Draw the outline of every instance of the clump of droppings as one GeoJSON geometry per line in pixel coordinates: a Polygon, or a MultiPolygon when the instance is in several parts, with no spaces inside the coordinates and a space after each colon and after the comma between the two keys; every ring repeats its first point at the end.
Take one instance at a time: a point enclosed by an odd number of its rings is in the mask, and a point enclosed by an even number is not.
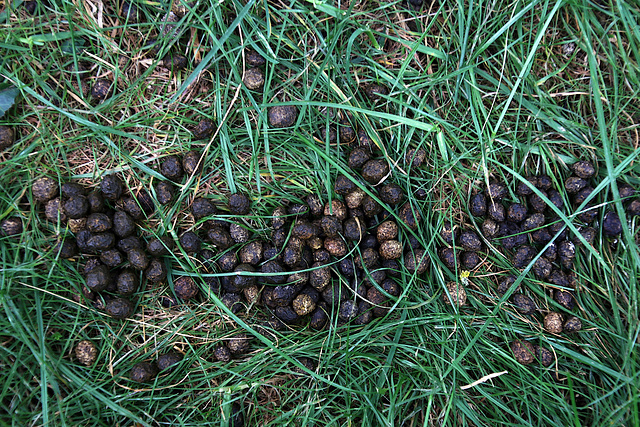
{"type": "Polygon", "coordinates": [[[100,185],[100,188],[104,197],[110,201],[114,201],[118,200],[121,196],[123,191],[123,184],[121,180],[115,175],[109,175],[104,177],[100,185]]]}
{"type": "Polygon", "coordinates": [[[575,333],[581,330],[582,328],[582,323],[580,319],[574,316],[571,316],[564,322],[563,327],[563,331],[567,333],[575,333]]]}
{"type": "Polygon", "coordinates": [[[421,249],[414,251],[409,251],[404,254],[405,267],[410,273],[414,273],[419,275],[424,273],[427,270],[429,261],[430,259],[426,251],[421,249]]]}
{"type": "Polygon", "coordinates": [[[445,304],[454,305],[458,307],[464,306],[467,301],[467,293],[464,287],[461,283],[455,282],[449,282],[446,286],[447,292],[443,296],[445,304]]]}
{"type": "Polygon", "coordinates": [[[183,177],[183,172],[182,163],[178,157],[174,155],[170,155],[163,159],[161,163],[160,170],[161,174],[168,179],[174,181],[178,181],[183,177]]]}
{"type": "Polygon", "coordinates": [[[137,23],[139,20],[139,10],[134,4],[124,1],[121,6],[121,16],[130,23],[137,23]]]}
{"type": "Polygon", "coordinates": [[[159,282],[163,280],[167,277],[167,270],[165,264],[160,260],[154,257],[149,263],[149,265],[145,271],[145,277],[150,281],[155,283],[159,282]]]}
{"type": "Polygon", "coordinates": [[[175,189],[173,185],[167,182],[162,181],[155,184],[154,188],[156,195],[156,199],[161,205],[165,205],[171,202],[173,198],[174,192],[175,194],[175,189]]]}
{"type": "Polygon", "coordinates": [[[181,70],[186,68],[188,64],[188,59],[184,55],[169,53],[160,61],[160,65],[165,68],[168,68],[176,71],[181,70]]]}
{"type": "Polygon", "coordinates": [[[134,310],[134,304],[130,300],[123,298],[116,298],[111,300],[106,303],[105,308],[106,312],[112,317],[116,319],[124,319],[130,317],[134,310]]]}
{"type": "Polygon", "coordinates": [[[371,158],[369,150],[363,147],[358,147],[350,152],[348,160],[348,164],[351,169],[356,170],[362,168],[371,158]]]}
{"type": "Polygon", "coordinates": [[[97,359],[98,351],[95,345],[91,341],[87,340],[81,340],[77,345],[75,349],[75,353],[76,357],[80,363],[86,366],[91,366],[97,359]]]}
{"type": "Polygon", "coordinates": [[[174,241],[168,236],[161,236],[163,237],[153,239],[148,242],[147,246],[147,250],[150,255],[156,257],[167,255],[169,255],[173,249],[174,245],[174,241]]]}
{"type": "Polygon", "coordinates": [[[372,101],[381,100],[383,96],[389,95],[389,89],[384,85],[376,83],[372,83],[364,86],[364,92],[367,97],[372,101]]]}
{"type": "Polygon", "coordinates": [[[32,186],[32,192],[34,199],[38,202],[43,203],[48,201],[54,198],[58,195],[59,190],[57,182],[51,178],[47,177],[37,179],[32,186]]]}
{"type": "Polygon", "coordinates": [[[611,211],[606,213],[602,222],[602,228],[605,235],[609,237],[616,237],[622,233],[622,224],[617,214],[617,213],[611,211]]]}
{"type": "Polygon", "coordinates": [[[384,203],[393,206],[400,204],[404,199],[404,192],[400,186],[394,183],[389,183],[391,184],[386,184],[380,189],[379,194],[380,200],[384,203]]]}
{"type": "Polygon", "coordinates": [[[414,231],[418,229],[419,225],[422,220],[422,215],[418,206],[413,206],[410,202],[406,202],[400,209],[398,213],[399,218],[407,227],[414,231]]]}
{"type": "Polygon", "coordinates": [[[180,245],[187,253],[195,253],[200,251],[201,247],[201,241],[197,234],[192,231],[187,231],[181,235],[179,239],[180,245]]]}
{"type": "Polygon", "coordinates": [[[544,329],[549,332],[554,334],[558,334],[562,333],[563,329],[563,318],[561,314],[556,312],[550,312],[545,316],[544,321],[544,329]]]}
{"type": "Polygon", "coordinates": [[[381,182],[386,178],[389,173],[389,165],[383,160],[368,160],[363,166],[362,173],[362,177],[368,182],[373,185],[375,185],[381,182]]]}
{"type": "Polygon", "coordinates": [[[524,365],[530,364],[534,361],[535,357],[535,351],[534,347],[531,343],[527,341],[518,340],[510,343],[510,348],[513,354],[515,359],[520,363],[524,365]]]}
{"type": "Polygon", "coordinates": [[[460,234],[459,239],[460,244],[465,250],[477,252],[482,249],[482,242],[477,234],[473,231],[469,230],[465,230],[460,234]]]}
{"type": "Polygon", "coordinates": [[[3,219],[0,223],[0,234],[3,236],[12,236],[21,234],[23,231],[23,227],[22,220],[17,217],[11,217],[3,219]]]}
{"type": "Polygon", "coordinates": [[[240,334],[232,338],[227,342],[227,346],[232,355],[239,355],[244,354],[248,352],[250,348],[250,339],[248,335],[244,334],[240,334]]]}
{"type": "Polygon", "coordinates": [[[148,266],[150,261],[145,251],[141,248],[133,248],[127,253],[129,263],[134,269],[139,270],[145,270],[148,266]]]}
{"type": "Polygon", "coordinates": [[[194,298],[198,295],[199,289],[193,278],[188,276],[181,276],[174,281],[174,290],[177,297],[183,300],[189,300],[194,298]]]}
{"type": "Polygon", "coordinates": [[[352,300],[346,300],[341,303],[339,308],[338,315],[340,319],[346,322],[350,321],[356,318],[358,314],[358,306],[356,302],[352,300]]]}
{"type": "Polygon", "coordinates": [[[379,250],[379,253],[382,258],[386,260],[393,260],[398,259],[402,256],[403,246],[398,240],[386,240],[381,243],[379,250]]]}
{"type": "MultiPolygon", "coordinates": [[[[517,277],[510,275],[504,278],[499,282],[498,286],[497,291],[499,295],[504,295],[511,287],[515,282],[517,277]]],[[[515,290],[518,291],[519,287],[515,290]]]]}
{"type": "Polygon", "coordinates": [[[496,182],[492,182],[494,183],[490,183],[487,189],[487,194],[490,200],[494,202],[499,202],[508,195],[508,191],[504,184],[496,182]]]}
{"type": "Polygon", "coordinates": [[[478,217],[486,216],[487,210],[487,200],[485,194],[481,192],[472,197],[469,204],[469,208],[471,215],[478,217]]]}
{"type": "Polygon", "coordinates": [[[423,165],[426,159],[427,153],[422,147],[418,149],[412,149],[408,150],[405,154],[405,163],[410,164],[414,168],[418,168],[423,165]]]}
{"type": "Polygon", "coordinates": [[[571,168],[574,174],[578,177],[584,179],[588,179],[592,178],[595,174],[595,169],[594,165],[590,162],[586,161],[578,161],[573,164],[571,168]]]}
{"type": "Polygon", "coordinates": [[[507,220],[512,222],[517,223],[521,222],[525,220],[528,212],[526,207],[522,204],[518,203],[514,203],[508,206],[507,213],[507,220]]]}
{"type": "Polygon", "coordinates": [[[85,217],[89,210],[89,204],[85,196],[79,195],[77,196],[73,196],[67,199],[63,204],[63,209],[66,216],[70,218],[77,219],[85,217]]]}
{"type": "Polygon", "coordinates": [[[561,305],[568,310],[574,309],[575,305],[575,300],[573,296],[570,292],[561,289],[557,289],[554,293],[554,299],[561,305]]]}
{"type": "Polygon", "coordinates": [[[196,220],[215,215],[217,212],[215,205],[205,198],[195,198],[191,206],[191,210],[193,215],[196,220]]]}
{"type": "Polygon", "coordinates": [[[535,302],[528,296],[523,294],[517,293],[512,296],[512,301],[515,306],[517,311],[521,314],[526,315],[531,315],[535,312],[537,308],[535,302]]]}
{"type": "Polygon", "coordinates": [[[203,167],[203,160],[200,153],[196,151],[189,151],[183,156],[182,165],[184,172],[189,176],[196,174],[201,172],[203,167]]]}
{"type": "Polygon", "coordinates": [[[117,277],[116,281],[117,291],[122,295],[129,295],[137,291],[138,286],[139,282],[138,274],[133,270],[128,268],[123,270],[117,277]]]}
{"type": "Polygon", "coordinates": [[[465,270],[475,270],[479,266],[482,261],[478,253],[470,251],[463,251],[460,257],[460,259],[462,266],[465,270]]]}
{"type": "Polygon", "coordinates": [[[250,211],[251,205],[251,201],[247,195],[241,193],[237,193],[229,196],[229,209],[232,215],[247,215],[250,211]]]}
{"type": "Polygon", "coordinates": [[[264,85],[265,81],[265,76],[263,71],[259,68],[255,67],[256,68],[250,68],[246,70],[243,80],[244,85],[250,90],[256,91],[261,89],[264,85]]]}
{"type": "Polygon", "coordinates": [[[154,363],[146,362],[139,362],[133,366],[130,375],[131,380],[140,383],[148,382],[152,380],[156,376],[158,372],[158,368],[154,363]]]}
{"type": "Polygon", "coordinates": [[[200,140],[207,139],[211,137],[215,131],[216,126],[212,120],[208,119],[203,119],[193,128],[192,132],[195,140],[200,140]]]}
{"type": "Polygon", "coordinates": [[[252,49],[245,49],[244,56],[246,63],[249,67],[257,67],[262,66],[266,64],[266,59],[263,57],[256,51],[252,49]]]}
{"type": "Polygon", "coordinates": [[[86,276],[86,285],[91,291],[98,292],[102,291],[106,289],[110,281],[110,274],[107,266],[103,265],[99,265],[89,271],[86,276]]]}
{"type": "Polygon", "coordinates": [[[229,349],[226,345],[222,344],[223,345],[218,345],[214,348],[214,352],[213,352],[215,360],[221,362],[225,363],[230,361],[231,359],[231,353],[229,349]]]}
{"type": "Polygon", "coordinates": [[[15,135],[13,129],[7,126],[0,126],[0,151],[4,150],[14,144],[15,139],[15,135]]]}
{"type": "Polygon", "coordinates": [[[157,362],[157,366],[160,371],[170,372],[173,371],[182,360],[184,356],[180,353],[174,352],[170,352],[162,355],[158,357],[157,362]]]}
{"type": "Polygon", "coordinates": [[[304,316],[309,314],[313,312],[316,307],[316,303],[313,299],[313,297],[308,294],[299,294],[292,302],[292,306],[295,312],[300,316],[304,316]]]}
{"type": "Polygon", "coordinates": [[[294,125],[297,119],[298,114],[298,110],[296,106],[290,105],[277,105],[269,108],[268,113],[268,120],[270,125],[275,128],[281,128],[290,127],[294,125]]]}
{"type": "Polygon", "coordinates": [[[549,367],[553,363],[554,359],[553,353],[549,350],[545,348],[541,347],[537,345],[534,345],[534,349],[535,351],[536,357],[540,363],[545,367],[549,367]]]}
{"type": "Polygon", "coordinates": [[[112,89],[112,81],[105,79],[96,79],[92,88],[91,89],[91,93],[92,97],[96,98],[100,103],[110,96],[112,89]]]}

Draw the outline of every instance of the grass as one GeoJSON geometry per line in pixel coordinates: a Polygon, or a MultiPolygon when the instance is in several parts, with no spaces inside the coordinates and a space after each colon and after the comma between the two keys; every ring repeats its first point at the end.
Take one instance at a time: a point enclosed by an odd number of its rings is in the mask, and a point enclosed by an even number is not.
{"type": "MultiPolygon", "coordinates": [[[[512,268],[509,258],[492,246],[467,281],[468,305],[456,309],[446,303],[445,283],[460,279],[461,271],[448,271],[437,257],[443,223],[479,229],[481,223],[468,216],[467,198],[494,178],[505,181],[511,190],[528,175],[546,173],[560,185],[576,159],[589,159],[599,164],[591,201],[599,205],[599,221],[608,209],[626,217],[618,189],[621,183],[640,184],[638,164],[639,10],[636,3],[576,0],[498,3],[432,2],[416,12],[399,1],[296,1],[200,2],[170,28],[163,20],[171,5],[161,2],[139,2],[140,22],[124,21],[111,3],[51,0],[30,16],[21,2],[0,3],[0,79],[21,89],[19,102],[0,120],[18,130],[19,142],[0,155],[0,219],[19,215],[25,227],[22,235],[0,238],[0,423],[10,425],[226,425],[234,403],[242,405],[248,425],[639,425],[638,282],[640,262],[634,218],[615,244],[599,231],[593,244],[578,251],[574,292],[583,329],[577,334],[550,335],[542,329],[542,312],[564,309],[551,298],[551,285],[512,268]],[[269,236],[269,213],[284,200],[301,201],[310,193],[333,198],[332,185],[339,172],[357,178],[346,164],[347,146],[320,140],[317,129],[334,125],[336,111],[350,112],[352,124],[366,131],[393,166],[391,179],[405,189],[411,203],[422,210],[423,219],[417,231],[401,230],[404,239],[414,236],[430,254],[429,271],[420,277],[402,273],[402,293],[388,316],[361,327],[337,325],[319,332],[304,328],[257,333],[260,314],[249,306],[233,315],[203,283],[201,302],[163,308],[157,296],[172,293],[173,278],[185,273],[201,278],[200,261],[178,250],[167,262],[173,272],[165,284],[136,293],[137,315],[126,321],[114,321],[85,301],[74,300],[84,281],[77,261],[58,259],[52,248],[59,236],[69,235],[65,225],[46,222],[30,191],[31,182],[45,175],[94,187],[103,175],[119,171],[130,188],[151,188],[162,177],[157,171],[161,157],[197,148],[205,153],[204,173],[183,185],[176,204],[161,209],[141,226],[147,234],[177,236],[187,229],[203,229],[189,213],[189,202],[205,194],[223,207],[229,192],[246,191],[253,199],[254,215],[242,221],[259,235],[269,236]],[[172,347],[186,355],[179,369],[143,386],[127,379],[133,363],[152,360],[172,347]],[[537,316],[521,316],[495,289],[499,280],[510,272],[540,306],[537,316]],[[240,82],[246,66],[242,48],[252,47],[268,59],[264,92],[249,92],[240,82]],[[523,338],[551,350],[556,358],[550,368],[516,363],[507,345],[523,338]],[[250,353],[225,365],[213,360],[212,347],[240,332],[254,336],[250,353]],[[301,110],[294,128],[281,130],[268,127],[266,108],[279,103],[295,104],[301,110]],[[172,37],[159,37],[160,58],[171,51],[188,57],[187,70],[164,69],[145,48],[164,31],[172,37]],[[98,362],[90,367],[79,366],[72,353],[80,339],[90,339],[99,346],[98,362]],[[115,81],[114,96],[97,105],[88,94],[92,81],[98,77],[115,81]],[[214,121],[217,134],[211,141],[192,141],[190,129],[204,117],[214,121]],[[391,92],[373,104],[358,87],[371,81],[387,85],[391,92]],[[403,160],[408,148],[426,149],[426,166],[411,169],[403,160]],[[424,202],[413,196],[420,187],[428,192],[424,202]],[[316,362],[313,370],[303,367],[304,357],[316,362]],[[78,72],[84,63],[90,66],[88,77],[78,72]]],[[[556,212],[571,235],[579,225],[570,213],[556,212]]]]}

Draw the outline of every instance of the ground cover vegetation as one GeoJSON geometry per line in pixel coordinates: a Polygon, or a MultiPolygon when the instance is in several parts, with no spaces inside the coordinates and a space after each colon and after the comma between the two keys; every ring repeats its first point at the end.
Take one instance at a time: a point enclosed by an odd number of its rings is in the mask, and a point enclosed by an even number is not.
{"type": "Polygon", "coordinates": [[[406,1],[232,1],[118,2],[50,0],[0,2],[0,421],[15,425],[639,425],[638,307],[640,184],[638,164],[639,5],[623,1],[440,2],[406,1]]]}

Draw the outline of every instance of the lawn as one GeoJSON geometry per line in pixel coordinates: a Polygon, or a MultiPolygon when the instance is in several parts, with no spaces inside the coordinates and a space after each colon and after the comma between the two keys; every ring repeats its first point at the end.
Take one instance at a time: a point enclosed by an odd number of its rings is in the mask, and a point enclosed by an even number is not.
{"type": "MultiPolygon", "coordinates": [[[[0,155],[0,425],[228,426],[640,425],[639,295],[640,259],[636,191],[640,186],[640,66],[640,6],[634,1],[593,0],[489,2],[277,0],[84,2],[0,0],[0,125],[16,134],[0,155]],[[210,230],[225,232],[233,222],[263,249],[276,249],[284,266],[285,250],[273,240],[301,241],[300,257],[314,258],[312,239],[299,239],[295,229],[274,230],[274,211],[285,205],[291,221],[295,205],[346,200],[337,182],[370,201],[375,212],[363,221],[372,236],[383,219],[396,222],[403,253],[394,268],[373,260],[360,273],[365,294],[357,292],[340,264],[343,260],[366,264],[365,237],[320,264],[291,263],[291,269],[312,276],[326,264],[332,278],[327,288],[345,290],[337,306],[323,303],[329,319],[323,327],[313,328],[307,315],[282,324],[265,301],[275,287],[261,260],[240,276],[221,267],[223,252],[210,230]],[[86,292],[88,265],[99,257],[85,251],[64,257],[57,242],[76,242],[78,219],[49,218],[33,184],[48,176],[57,187],[70,182],[98,191],[105,176],[119,176],[126,194],[149,193],[153,211],[136,221],[136,233],[145,242],[164,236],[169,252],[157,258],[168,274],[155,282],[136,271],[141,286],[129,297],[135,309],[126,319],[115,319],[104,310],[118,295],[112,291],[86,292]],[[535,199],[543,204],[543,223],[524,230],[497,220],[501,235],[490,236],[487,218],[472,201],[481,192],[491,200],[493,186],[505,190],[495,203],[505,209],[518,202],[533,212],[535,199]],[[201,170],[174,179],[172,201],[160,204],[159,184],[170,182],[162,163],[190,152],[199,154],[201,170]],[[131,380],[133,366],[171,352],[183,360],[143,382],[131,380]],[[385,170],[371,180],[349,157],[359,145],[385,170]],[[538,272],[552,248],[575,246],[575,259],[546,261],[564,280],[538,272]],[[544,317],[555,311],[581,328],[550,332],[544,317]],[[444,229],[474,232],[482,247],[477,252],[464,240],[448,241],[444,229]],[[217,351],[244,336],[250,346],[221,361],[217,351]],[[75,351],[83,339],[94,344],[97,354],[87,367],[75,351]],[[180,238],[188,230],[201,237],[203,251],[188,252],[180,238]],[[251,207],[247,215],[228,205],[231,194],[247,194],[251,207]],[[194,216],[194,199],[212,201],[216,212],[194,216]],[[271,113],[284,105],[296,113],[279,127],[271,113]],[[580,160],[594,165],[594,174],[579,181],[575,175],[580,160]],[[193,279],[199,295],[181,299],[184,277],[193,279]],[[404,202],[387,202],[382,188],[400,188],[404,202]],[[254,291],[229,290],[239,277],[252,282],[254,291]],[[523,236],[525,246],[509,247],[509,237],[523,236]],[[611,217],[620,218],[621,232],[610,232],[611,217]],[[344,314],[354,306],[374,319],[344,314]],[[549,358],[546,364],[533,355],[540,347],[549,358]],[[579,201],[573,183],[589,189],[579,201]],[[358,134],[354,143],[342,137],[348,129],[358,134]],[[376,271],[384,271],[389,282],[376,281],[376,271]],[[471,252],[477,262],[459,262],[471,252]],[[458,260],[448,264],[445,249],[458,260]]],[[[236,239],[229,251],[241,253],[247,243],[236,239]]],[[[328,247],[326,236],[317,232],[320,247],[328,247]]],[[[127,260],[109,272],[115,277],[127,260]]]]}

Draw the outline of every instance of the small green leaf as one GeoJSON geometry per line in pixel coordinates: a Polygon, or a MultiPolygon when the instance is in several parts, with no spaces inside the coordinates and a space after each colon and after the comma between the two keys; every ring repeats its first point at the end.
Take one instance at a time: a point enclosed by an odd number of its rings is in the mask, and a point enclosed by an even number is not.
{"type": "Polygon", "coordinates": [[[346,15],[347,12],[336,7],[328,4],[324,1],[320,1],[314,0],[313,5],[316,9],[329,15],[335,18],[340,18],[346,15]]]}
{"type": "Polygon", "coordinates": [[[19,41],[30,46],[42,46],[49,42],[65,40],[70,38],[73,36],[73,32],[67,31],[65,32],[52,33],[44,34],[39,34],[35,35],[25,38],[19,38],[19,41]]]}
{"type": "Polygon", "coordinates": [[[13,11],[18,9],[22,4],[24,2],[21,0],[17,0],[19,1],[14,2],[9,6],[11,7],[6,7],[0,15],[0,22],[4,22],[8,24],[8,20],[10,16],[13,11]]]}
{"type": "Polygon", "coordinates": [[[82,37],[73,37],[67,40],[62,44],[61,49],[64,54],[69,54],[80,53],[84,49],[85,41],[82,37]]]}
{"type": "Polygon", "coordinates": [[[12,107],[16,99],[20,92],[17,88],[11,86],[6,88],[0,88],[0,117],[3,117],[6,112],[12,107]]]}

